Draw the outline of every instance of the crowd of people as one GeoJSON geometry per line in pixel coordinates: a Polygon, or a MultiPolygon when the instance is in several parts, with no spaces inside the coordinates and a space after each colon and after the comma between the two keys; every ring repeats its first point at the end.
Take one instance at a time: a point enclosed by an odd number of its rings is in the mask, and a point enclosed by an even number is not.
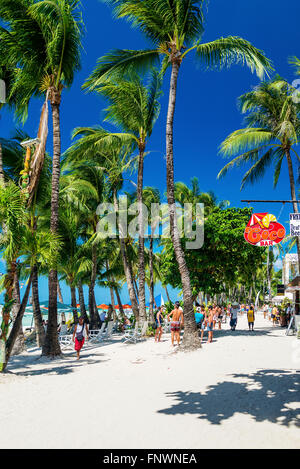
{"type": "MultiPolygon", "coordinates": [[[[229,319],[231,331],[235,331],[237,326],[238,314],[242,315],[247,314],[248,325],[250,333],[254,331],[255,315],[255,308],[253,304],[247,305],[239,305],[236,301],[226,306],[221,306],[216,304],[196,306],[195,311],[195,319],[199,333],[202,342],[204,338],[205,331],[207,331],[208,339],[208,343],[212,343],[214,331],[222,329],[222,323],[226,323],[229,319]]],[[[178,301],[174,304],[174,308],[170,313],[166,315],[164,305],[157,310],[155,318],[155,342],[160,342],[162,337],[164,322],[169,323],[170,321],[171,338],[171,342],[174,347],[176,344],[180,345],[180,332],[184,325],[184,320],[183,311],[178,301]]]]}
{"type": "MultiPolygon", "coordinates": [[[[254,331],[256,309],[254,304],[240,304],[236,302],[232,302],[226,306],[222,305],[212,304],[203,305],[195,307],[195,319],[201,342],[205,339],[205,332],[207,332],[207,343],[213,343],[214,330],[222,330],[222,324],[229,322],[231,331],[235,332],[239,316],[247,315],[249,333],[254,331]]],[[[163,334],[164,326],[168,324],[171,334],[171,345],[180,345],[181,338],[180,334],[184,326],[184,319],[183,310],[179,301],[176,301],[171,312],[167,314],[165,306],[159,307],[155,313],[155,322],[152,326],[155,330],[155,342],[160,342],[163,334]]],[[[79,318],[79,323],[70,328],[70,324],[66,322],[64,315],[62,315],[62,320],[58,328],[59,332],[63,334],[72,331],[74,344],[78,360],[80,357],[80,352],[85,342],[89,336],[89,331],[88,327],[84,322],[83,318],[79,318]]],[[[275,305],[269,304],[265,304],[262,309],[264,318],[271,320],[274,326],[279,323],[279,308],[275,305]]],[[[132,321],[126,316],[120,324],[123,332],[127,329],[133,326],[132,321]]],[[[102,312],[100,316],[101,323],[105,322],[107,318],[106,312],[102,312]]],[[[288,320],[291,313],[291,307],[288,303],[286,312],[288,320]]]]}

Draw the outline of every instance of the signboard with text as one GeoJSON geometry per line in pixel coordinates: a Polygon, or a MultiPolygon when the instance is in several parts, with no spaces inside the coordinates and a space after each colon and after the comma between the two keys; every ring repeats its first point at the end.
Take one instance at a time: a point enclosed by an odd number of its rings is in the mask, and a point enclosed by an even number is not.
{"type": "Polygon", "coordinates": [[[250,244],[256,246],[264,247],[268,246],[272,246],[278,244],[283,240],[286,235],[286,231],[283,225],[278,223],[276,218],[273,214],[265,213],[259,213],[257,214],[253,214],[245,230],[244,236],[246,241],[250,244]]]}
{"type": "Polygon", "coordinates": [[[298,213],[292,213],[294,214],[290,214],[290,236],[295,237],[299,237],[300,235],[300,214],[298,213]]]}

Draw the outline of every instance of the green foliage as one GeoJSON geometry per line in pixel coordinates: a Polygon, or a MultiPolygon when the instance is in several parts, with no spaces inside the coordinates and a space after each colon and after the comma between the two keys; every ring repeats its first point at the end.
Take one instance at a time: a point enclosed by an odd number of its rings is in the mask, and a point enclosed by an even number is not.
{"type": "MultiPolygon", "coordinates": [[[[216,207],[205,220],[205,239],[204,246],[198,250],[185,250],[185,254],[191,277],[191,284],[195,297],[201,290],[211,295],[221,293],[225,291],[225,285],[235,285],[242,278],[245,284],[252,280],[252,275],[263,262],[264,254],[265,249],[259,249],[248,244],[244,239],[244,231],[252,213],[251,209],[238,209],[234,208],[223,210],[216,207]]],[[[165,242],[162,258],[161,273],[165,283],[171,285],[175,288],[181,288],[181,280],[176,261],[172,244],[169,240],[165,242]]],[[[185,244],[183,239],[182,245],[184,249],[185,244]]]]}
{"type": "Polygon", "coordinates": [[[58,89],[62,86],[69,87],[73,81],[75,72],[80,68],[81,37],[83,32],[83,24],[78,0],[44,0],[40,1],[30,0],[0,0],[0,16],[5,23],[5,27],[0,27],[0,55],[3,60],[2,64],[7,67],[13,66],[15,70],[8,100],[12,99],[15,105],[17,116],[24,121],[27,117],[29,101],[34,96],[39,96],[51,87],[58,89]],[[2,46],[7,54],[1,54],[2,46]]]}
{"type": "Polygon", "coordinates": [[[241,112],[247,114],[246,119],[247,127],[236,131],[229,135],[221,145],[221,153],[226,157],[233,156],[243,152],[225,166],[218,175],[219,178],[224,176],[234,167],[250,164],[250,168],[243,177],[241,188],[249,183],[253,183],[263,177],[267,168],[274,165],[274,187],[276,187],[281,172],[282,164],[287,152],[292,151],[299,164],[300,158],[293,148],[298,142],[300,131],[300,106],[293,98],[294,89],[284,80],[277,76],[274,80],[262,83],[252,91],[243,95],[239,99],[239,105],[241,112]]]}
{"type": "Polygon", "coordinates": [[[225,38],[221,38],[206,44],[201,43],[204,30],[203,0],[149,0],[145,1],[135,0],[105,0],[113,9],[116,18],[126,18],[134,28],[138,28],[152,43],[154,48],[142,51],[126,50],[119,49],[111,51],[99,60],[95,69],[83,86],[91,91],[95,89],[105,81],[117,79],[123,76],[129,76],[134,70],[137,74],[148,70],[160,61],[163,75],[167,69],[172,57],[176,57],[181,62],[192,51],[196,51],[198,59],[209,67],[218,68],[228,67],[234,63],[240,63],[245,64],[261,78],[266,71],[271,69],[271,64],[264,54],[243,38],[231,36],[225,38]]]}

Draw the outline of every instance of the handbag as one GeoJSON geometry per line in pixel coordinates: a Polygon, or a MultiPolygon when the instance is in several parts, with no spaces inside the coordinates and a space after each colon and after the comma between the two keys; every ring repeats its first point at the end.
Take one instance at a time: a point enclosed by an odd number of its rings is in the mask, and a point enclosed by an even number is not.
{"type": "Polygon", "coordinates": [[[82,342],[84,338],[84,324],[83,324],[81,332],[77,333],[76,332],[76,337],[79,342],[82,342]]]}

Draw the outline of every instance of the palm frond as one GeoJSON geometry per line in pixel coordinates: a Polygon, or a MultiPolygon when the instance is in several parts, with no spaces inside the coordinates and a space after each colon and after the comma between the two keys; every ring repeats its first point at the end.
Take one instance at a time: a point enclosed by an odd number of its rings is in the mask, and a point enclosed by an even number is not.
{"type": "Polygon", "coordinates": [[[252,72],[256,72],[259,78],[263,78],[266,73],[272,69],[270,60],[265,57],[264,53],[256,48],[249,42],[242,38],[233,36],[221,38],[206,44],[199,44],[196,49],[198,58],[202,61],[207,64],[208,67],[222,68],[232,66],[230,65],[240,63],[244,65],[245,64],[250,68],[252,72]]]}

